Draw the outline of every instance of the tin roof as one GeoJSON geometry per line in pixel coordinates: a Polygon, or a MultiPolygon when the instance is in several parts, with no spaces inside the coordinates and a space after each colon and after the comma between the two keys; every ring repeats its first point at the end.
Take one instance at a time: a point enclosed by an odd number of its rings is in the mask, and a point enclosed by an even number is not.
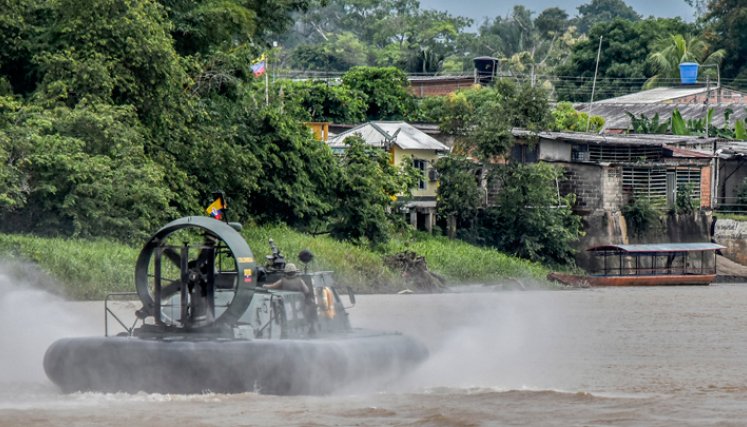
{"type": "Polygon", "coordinates": [[[661,87],[612,98],[596,101],[595,104],[620,103],[659,103],[678,98],[702,94],[708,91],[715,93],[716,86],[708,88],[704,86],[683,86],[679,87],[661,87]]]}
{"type": "Polygon", "coordinates": [[[618,251],[630,253],[655,253],[678,252],[713,251],[726,248],[724,246],[707,242],[699,243],[668,243],[646,244],[632,244],[610,245],[603,245],[589,248],[586,250],[592,252],[611,251],[618,251]]]}
{"type": "Polygon", "coordinates": [[[359,125],[349,130],[343,132],[329,139],[328,144],[332,147],[345,147],[344,141],[347,137],[358,134],[365,140],[367,144],[383,148],[387,140],[404,150],[424,150],[449,151],[449,147],[443,144],[431,136],[409,124],[403,121],[375,121],[359,125]]]}
{"type": "Polygon", "coordinates": [[[626,111],[638,117],[642,115],[651,120],[658,113],[660,123],[668,122],[671,118],[673,110],[677,108],[685,120],[705,118],[710,107],[714,110],[711,125],[722,128],[725,124],[724,114],[728,109],[732,111],[730,121],[733,126],[734,120],[747,118],[747,109],[735,104],[706,104],[700,103],[696,104],[668,103],[628,103],[617,100],[617,102],[594,102],[592,106],[587,103],[577,103],[573,105],[576,110],[588,113],[591,109],[591,114],[602,116],[605,120],[604,130],[621,129],[626,130],[631,128],[631,120],[626,111]]]}
{"type": "Polygon", "coordinates": [[[535,133],[528,130],[515,128],[511,131],[515,137],[532,137],[537,136],[543,139],[554,140],[558,140],[588,144],[607,144],[630,145],[647,145],[662,146],[668,144],[675,144],[691,142],[696,140],[701,141],[712,141],[716,138],[704,138],[696,136],[663,135],[653,134],[626,134],[616,135],[598,134],[578,132],[543,132],[535,133]]]}

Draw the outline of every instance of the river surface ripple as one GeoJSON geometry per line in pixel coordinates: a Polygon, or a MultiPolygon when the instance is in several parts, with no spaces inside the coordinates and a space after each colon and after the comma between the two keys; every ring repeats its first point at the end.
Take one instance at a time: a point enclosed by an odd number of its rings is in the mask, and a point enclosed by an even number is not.
{"type": "MultiPolygon", "coordinates": [[[[365,390],[349,390],[330,396],[266,396],[253,393],[188,395],[60,393],[44,377],[41,368],[24,367],[24,376],[17,375],[20,364],[41,361],[39,350],[58,337],[36,333],[31,339],[19,332],[31,324],[0,322],[0,335],[14,337],[14,343],[0,337],[0,361],[0,426],[13,426],[292,426],[501,426],[524,425],[549,426],[676,426],[747,425],[747,284],[715,284],[708,287],[675,287],[491,292],[475,287],[472,292],[431,295],[358,295],[358,305],[349,311],[355,327],[396,330],[416,336],[428,346],[432,356],[419,368],[396,382],[365,390]]],[[[33,311],[48,306],[73,308],[67,325],[101,323],[103,309],[99,303],[86,304],[45,301],[41,308],[30,301],[13,306],[29,313],[37,326],[59,322],[33,311]]],[[[0,321],[8,317],[7,296],[0,298],[0,307],[7,309],[0,321]]]]}

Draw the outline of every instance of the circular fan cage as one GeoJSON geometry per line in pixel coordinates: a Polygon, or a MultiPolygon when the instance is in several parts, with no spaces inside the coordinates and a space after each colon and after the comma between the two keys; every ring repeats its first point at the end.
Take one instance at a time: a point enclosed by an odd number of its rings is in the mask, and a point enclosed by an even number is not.
{"type": "Polygon", "coordinates": [[[143,306],[137,316],[144,320],[151,318],[154,326],[168,330],[207,330],[211,328],[234,325],[248,307],[252,297],[256,267],[253,255],[248,245],[238,231],[228,224],[211,218],[194,216],[178,219],[164,226],[151,237],[140,252],[136,267],[136,289],[143,306]]]}

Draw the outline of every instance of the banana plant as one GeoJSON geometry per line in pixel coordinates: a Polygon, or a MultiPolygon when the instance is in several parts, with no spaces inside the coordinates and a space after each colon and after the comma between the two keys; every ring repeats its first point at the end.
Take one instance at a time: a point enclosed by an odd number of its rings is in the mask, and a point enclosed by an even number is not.
{"type": "Polygon", "coordinates": [[[688,127],[688,123],[686,122],[677,108],[675,108],[672,113],[671,122],[671,130],[674,135],[681,135],[685,136],[688,135],[692,135],[688,127]]]}
{"type": "Polygon", "coordinates": [[[661,121],[658,112],[651,119],[642,114],[638,117],[631,113],[626,111],[625,113],[630,117],[631,123],[631,132],[637,134],[666,134],[669,130],[669,121],[661,121]]]}
{"type": "Polygon", "coordinates": [[[745,120],[741,120],[737,119],[735,123],[735,139],[740,140],[747,140],[747,131],[745,125],[745,120]]]}

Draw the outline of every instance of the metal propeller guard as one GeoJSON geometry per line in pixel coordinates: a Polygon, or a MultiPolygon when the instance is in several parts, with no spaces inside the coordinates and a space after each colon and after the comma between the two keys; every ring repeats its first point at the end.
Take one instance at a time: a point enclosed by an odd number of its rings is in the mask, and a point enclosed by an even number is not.
{"type": "MultiPolygon", "coordinates": [[[[143,305],[140,317],[154,316],[157,326],[197,331],[234,325],[250,305],[256,283],[255,277],[256,265],[252,251],[240,233],[226,223],[209,217],[199,216],[191,216],[175,220],[162,227],[148,240],[141,251],[137,260],[135,273],[136,291],[143,305]],[[223,312],[196,325],[189,324],[182,321],[182,325],[164,325],[161,319],[162,288],[161,277],[161,256],[168,251],[174,252],[173,247],[164,244],[169,236],[178,231],[185,229],[197,229],[226,247],[235,261],[235,271],[224,271],[223,276],[234,276],[233,285],[234,295],[223,312]],[[154,258],[154,272],[148,272],[154,258]],[[154,280],[154,289],[151,291],[151,280],[154,280]]],[[[202,248],[199,259],[207,265],[207,274],[201,275],[197,266],[189,267],[186,260],[189,247],[185,244],[179,257],[181,272],[178,288],[182,293],[182,303],[186,302],[186,288],[201,280],[207,285],[206,300],[209,309],[214,310],[214,296],[213,292],[216,280],[214,269],[214,249],[202,248]]],[[[187,306],[182,304],[183,314],[187,306]]]]}

